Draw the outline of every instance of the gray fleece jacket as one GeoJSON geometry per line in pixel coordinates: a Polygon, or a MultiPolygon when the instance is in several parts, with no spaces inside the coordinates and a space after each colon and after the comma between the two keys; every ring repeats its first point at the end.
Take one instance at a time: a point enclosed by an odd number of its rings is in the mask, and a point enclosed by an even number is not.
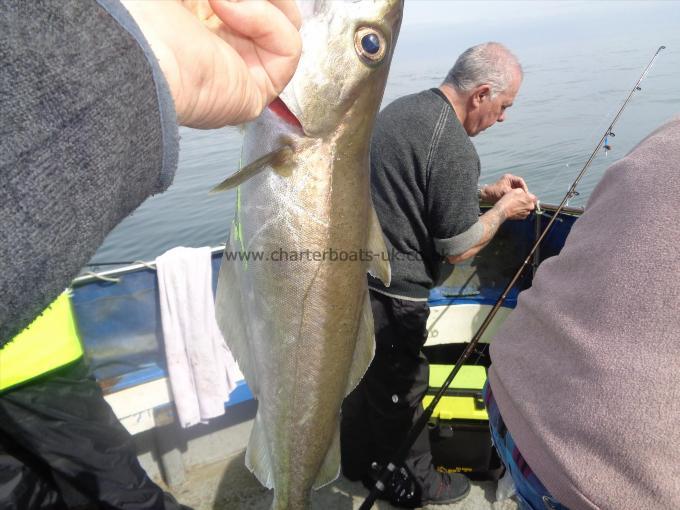
{"type": "Polygon", "coordinates": [[[120,3],[114,0],[79,0],[47,2],[0,1],[0,241],[0,348],[42,311],[72,280],[112,229],[150,195],[165,190],[173,178],[177,160],[178,138],[174,108],[166,82],[148,45],[136,24],[120,3]]]}
{"type": "Polygon", "coordinates": [[[680,225],[676,203],[680,193],[680,117],[654,132],[621,160],[609,168],[591,196],[584,214],[575,224],[560,255],[545,261],[538,270],[531,288],[520,295],[517,306],[497,334],[491,347],[492,366],[489,375],[492,390],[505,422],[524,458],[551,493],[570,509],[652,510],[680,508],[680,225]]]}

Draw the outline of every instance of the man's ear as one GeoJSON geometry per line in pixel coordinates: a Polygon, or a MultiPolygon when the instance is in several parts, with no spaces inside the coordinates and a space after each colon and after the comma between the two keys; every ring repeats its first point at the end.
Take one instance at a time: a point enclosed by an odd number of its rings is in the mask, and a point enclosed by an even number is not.
{"type": "Polygon", "coordinates": [[[479,107],[480,103],[486,100],[490,99],[491,91],[489,84],[482,84],[475,88],[472,95],[472,99],[474,107],[479,107]]]}

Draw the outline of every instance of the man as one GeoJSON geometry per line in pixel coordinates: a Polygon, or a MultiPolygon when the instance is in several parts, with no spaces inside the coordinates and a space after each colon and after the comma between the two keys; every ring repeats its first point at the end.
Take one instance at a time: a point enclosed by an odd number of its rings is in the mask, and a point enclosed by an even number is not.
{"type": "MultiPolygon", "coordinates": [[[[376,355],[364,378],[344,403],[341,430],[343,470],[347,477],[371,486],[372,462],[383,465],[391,458],[422,410],[422,399],[428,387],[429,365],[420,351],[427,337],[426,324],[429,312],[427,301],[430,289],[443,282],[457,263],[474,256],[490,241],[505,220],[524,218],[533,210],[535,201],[521,178],[507,174],[494,184],[477,189],[481,163],[470,138],[505,119],[505,112],[512,104],[521,84],[522,70],[516,58],[501,44],[487,43],[467,49],[459,58],[440,87],[399,99],[385,108],[379,115],[373,137],[371,152],[373,201],[391,253],[392,281],[389,289],[371,277],[369,283],[376,335],[376,355]],[[479,217],[479,198],[495,204],[488,212],[479,217]]],[[[436,473],[432,464],[427,431],[423,431],[386,495],[395,506],[410,507],[458,501],[470,490],[465,476],[436,473]]]]}
{"type": "Polygon", "coordinates": [[[119,2],[114,0],[26,3],[12,0],[0,3],[0,116],[3,120],[3,135],[0,139],[0,385],[0,506],[3,510],[64,509],[86,508],[168,510],[181,507],[151,481],[139,465],[131,438],[117,420],[88,371],[77,335],[45,334],[28,349],[20,332],[67,287],[113,227],[150,195],[167,189],[177,166],[178,124],[196,127],[218,127],[254,118],[283,88],[294,72],[300,53],[299,14],[291,2],[212,2],[208,4],[169,2],[119,2]]]}
{"type": "Polygon", "coordinates": [[[486,397],[494,442],[514,480],[525,509],[618,510],[680,508],[680,378],[677,371],[680,364],[680,225],[676,214],[667,212],[667,198],[680,194],[680,118],[676,118],[648,136],[624,158],[610,167],[591,195],[582,216],[577,220],[560,254],[541,263],[530,288],[520,294],[517,306],[496,334],[490,350],[492,360],[486,397]]]}

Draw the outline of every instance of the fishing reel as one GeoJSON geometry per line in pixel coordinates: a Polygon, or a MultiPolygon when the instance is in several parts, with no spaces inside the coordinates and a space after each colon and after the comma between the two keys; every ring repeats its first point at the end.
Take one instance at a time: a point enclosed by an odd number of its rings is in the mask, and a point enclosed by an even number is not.
{"type": "MultiPolygon", "coordinates": [[[[405,508],[417,508],[422,506],[422,488],[420,484],[405,465],[395,469],[390,478],[383,488],[383,493],[381,498],[386,500],[392,504],[405,508]]],[[[368,478],[371,482],[364,481],[364,485],[370,490],[378,482],[383,466],[376,462],[371,463],[371,471],[368,478]]]]}

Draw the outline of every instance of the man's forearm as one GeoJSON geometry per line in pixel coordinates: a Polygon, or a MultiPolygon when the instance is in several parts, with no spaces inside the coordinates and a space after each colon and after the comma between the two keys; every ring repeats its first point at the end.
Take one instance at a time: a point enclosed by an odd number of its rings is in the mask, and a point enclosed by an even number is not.
{"type": "Polygon", "coordinates": [[[506,219],[505,213],[501,207],[496,205],[481,216],[479,220],[484,229],[483,235],[476,244],[461,254],[447,257],[447,261],[452,264],[459,263],[472,257],[477,254],[480,250],[486,246],[495,235],[502,224],[506,219]]]}

